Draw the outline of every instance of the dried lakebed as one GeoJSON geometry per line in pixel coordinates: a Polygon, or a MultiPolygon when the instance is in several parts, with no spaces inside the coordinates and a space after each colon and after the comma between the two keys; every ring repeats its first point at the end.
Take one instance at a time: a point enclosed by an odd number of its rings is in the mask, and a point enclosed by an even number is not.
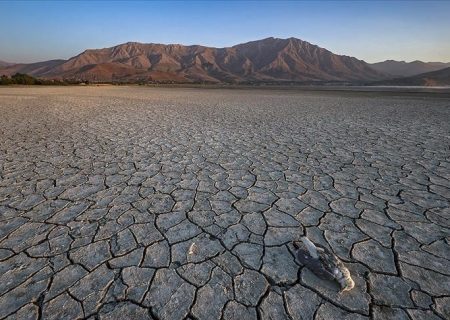
{"type": "Polygon", "coordinates": [[[440,95],[242,90],[167,89],[131,87],[0,88],[0,318],[15,319],[184,319],[444,319],[450,317],[450,207],[450,98],[440,95]],[[328,247],[348,265],[357,287],[340,295],[334,285],[318,279],[296,261],[292,242],[305,234],[315,242],[328,247]]]}

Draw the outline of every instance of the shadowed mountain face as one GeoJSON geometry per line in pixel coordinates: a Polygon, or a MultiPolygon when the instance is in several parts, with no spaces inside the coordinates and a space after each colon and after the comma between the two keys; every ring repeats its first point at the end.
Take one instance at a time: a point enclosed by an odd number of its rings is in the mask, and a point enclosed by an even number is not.
{"type": "Polygon", "coordinates": [[[388,80],[378,81],[374,84],[383,85],[406,86],[450,86],[450,67],[436,71],[424,73],[417,75],[409,77],[397,78],[388,80]]]}
{"type": "Polygon", "coordinates": [[[343,81],[378,80],[386,77],[383,73],[376,71],[363,61],[352,57],[337,55],[327,50],[295,38],[284,39],[269,38],[225,48],[214,48],[197,45],[189,46],[174,44],[169,45],[157,44],[126,43],[114,47],[86,51],[66,61],[58,60],[29,64],[20,64],[0,69],[0,74],[26,73],[34,76],[48,78],[74,78],[93,81],[132,80],[147,80],[185,82],[204,81],[208,82],[285,81],[343,81]]]}
{"type": "Polygon", "coordinates": [[[410,62],[390,60],[386,60],[386,61],[370,64],[372,68],[382,73],[388,74],[394,76],[407,77],[417,75],[423,73],[435,71],[450,67],[450,63],[436,62],[428,62],[416,61],[410,62]]]}

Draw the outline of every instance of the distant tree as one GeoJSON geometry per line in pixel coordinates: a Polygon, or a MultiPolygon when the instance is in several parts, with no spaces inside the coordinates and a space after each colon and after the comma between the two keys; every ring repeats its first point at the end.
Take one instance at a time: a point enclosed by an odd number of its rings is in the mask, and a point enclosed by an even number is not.
{"type": "Polygon", "coordinates": [[[26,74],[17,73],[10,77],[6,75],[0,76],[0,85],[12,85],[16,84],[25,85],[73,85],[77,84],[84,83],[88,84],[88,81],[82,81],[78,79],[42,79],[36,78],[26,74]]]}
{"type": "Polygon", "coordinates": [[[0,85],[7,85],[12,84],[12,82],[11,78],[7,77],[9,76],[3,75],[0,78],[0,85]]]}
{"type": "Polygon", "coordinates": [[[40,84],[38,79],[35,78],[26,74],[17,73],[12,76],[13,83],[16,84],[29,85],[40,84]]]}

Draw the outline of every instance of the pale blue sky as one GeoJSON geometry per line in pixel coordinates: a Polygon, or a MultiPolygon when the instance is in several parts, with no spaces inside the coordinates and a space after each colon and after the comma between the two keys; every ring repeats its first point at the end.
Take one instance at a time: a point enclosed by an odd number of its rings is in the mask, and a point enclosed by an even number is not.
{"type": "Polygon", "coordinates": [[[351,55],[369,62],[374,62],[390,59],[410,61],[414,60],[450,62],[450,1],[444,1],[254,1],[199,1],[195,2],[181,1],[176,2],[116,1],[60,1],[0,1],[0,60],[15,62],[28,62],[71,57],[86,49],[107,47],[130,41],[161,43],[202,44],[209,46],[222,47],[272,36],[281,38],[294,37],[311,42],[339,54],[351,55]]]}

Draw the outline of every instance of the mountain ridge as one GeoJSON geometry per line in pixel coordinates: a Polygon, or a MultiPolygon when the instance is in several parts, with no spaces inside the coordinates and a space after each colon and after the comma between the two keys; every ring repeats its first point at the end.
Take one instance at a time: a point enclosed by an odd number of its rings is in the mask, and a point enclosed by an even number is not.
{"type": "Polygon", "coordinates": [[[368,63],[350,56],[338,55],[324,48],[296,38],[281,39],[272,37],[221,48],[209,47],[200,45],[160,44],[150,43],[128,42],[111,47],[98,49],[88,49],[67,60],[54,60],[30,64],[18,64],[1,68],[0,73],[9,75],[18,72],[44,78],[73,78],[92,81],[162,81],[185,82],[211,82],[215,83],[226,82],[291,82],[314,81],[357,81],[376,80],[387,78],[384,74],[373,69],[368,63]]]}
{"type": "Polygon", "coordinates": [[[443,62],[424,62],[419,60],[411,61],[411,62],[392,60],[386,60],[384,61],[370,64],[372,68],[382,73],[389,74],[394,77],[406,77],[418,75],[424,73],[440,70],[450,66],[450,62],[447,63],[443,62]]]}

